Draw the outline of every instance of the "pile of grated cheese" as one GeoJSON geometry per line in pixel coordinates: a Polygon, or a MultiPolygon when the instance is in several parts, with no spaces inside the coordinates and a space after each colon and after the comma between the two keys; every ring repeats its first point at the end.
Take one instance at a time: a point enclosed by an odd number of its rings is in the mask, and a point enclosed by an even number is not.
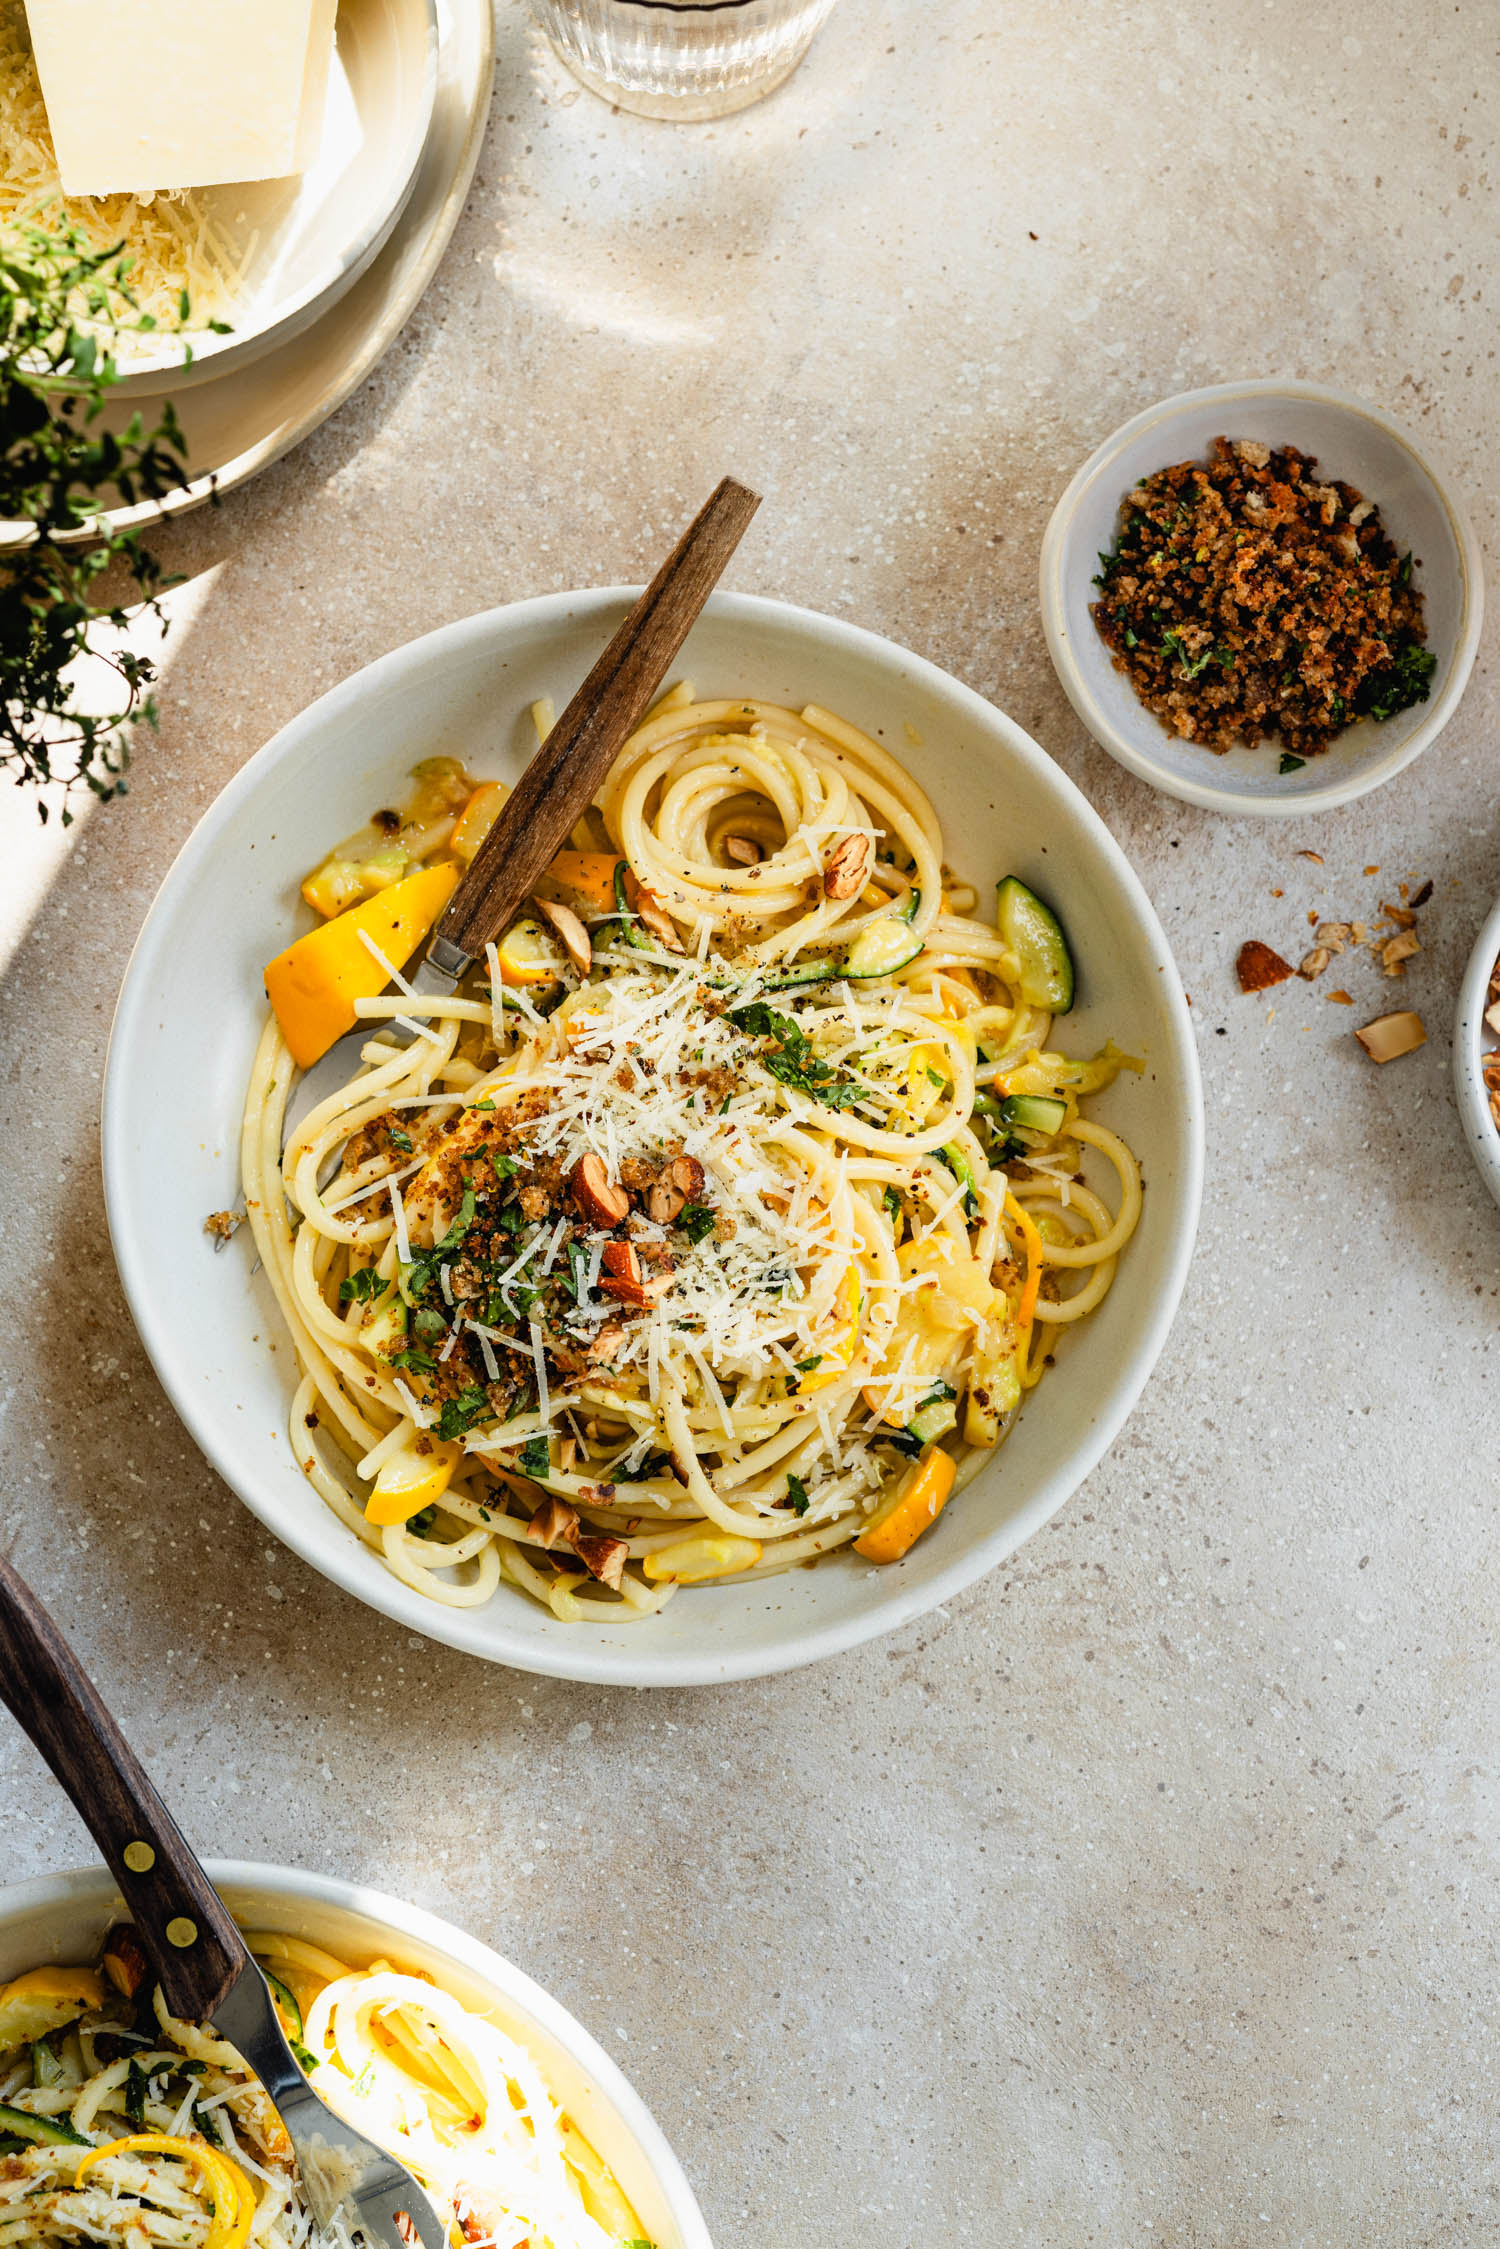
{"type": "MultiPolygon", "coordinates": [[[[247,254],[236,250],[212,212],[208,191],[174,192],[152,196],[68,197],[63,194],[22,0],[0,0],[0,230],[23,222],[50,232],[69,225],[98,253],[122,244],[130,259],[129,287],[136,301],[135,312],[121,302],[114,309],[122,320],[148,313],[160,331],[181,328],[181,298],[188,293],[191,328],[212,320],[230,321],[242,292],[247,254]]],[[[118,346],[120,362],[159,351],[160,338],[120,336],[118,346]]]]}

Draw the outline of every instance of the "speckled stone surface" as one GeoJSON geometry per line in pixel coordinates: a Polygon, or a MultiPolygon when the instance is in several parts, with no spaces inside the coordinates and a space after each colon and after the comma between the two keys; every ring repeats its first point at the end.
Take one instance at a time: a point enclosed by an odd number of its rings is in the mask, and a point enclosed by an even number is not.
{"type": "MultiPolygon", "coordinates": [[[[4,1531],[204,1850],[324,1867],[408,1894],[497,1944],[549,1984],[620,2057],[683,2155],[721,2249],[926,2249],[935,2242],[1417,2249],[1500,2237],[1496,2034],[1500,1569],[1494,1364],[1500,1223],[1471,1168],[1447,1087],[1447,1033],[1464,956],[1500,882],[1493,630],[1457,720],[1414,769],[1355,809],[1296,828],[1215,819],[1153,796],[1086,742],[1049,671],[1034,599],[1038,539],[1077,460],[1132,411],[1185,386],[1252,372],[1333,379],[1402,414],[1441,449],[1490,539],[1497,446],[1493,225],[1500,81],[1494,13],[1476,0],[1381,11],[1334,0],[845,1],[798,77],[761,109],[707,129],[634,122],[578,91],[503,0],[493,119],[470,204],[433,289],[376,377],[301,451],[164,543],[188,578],[167,652],[163,727],[124,803],[44,842],[19,797],[4,806],[4,1531]],[[860,620],[944,663],[1032,728],[1110,821],[1157,901],[1193,998],[1209,1098],[1209,1182],[1198,1258],[1165,1359],[1114,1454],[1005,1572],[894,1641],[765,1685],[637,1698],[494,1672],[393,1631],[277,1549],[196,1457],[147,1367],[113,1277],[99,1196],[97,1099],[111,1009],[132,937],[178,844],[245,756],[320,690],[400,641],[491,601],[638,575],[723,469],[760,484],[769,503],[731,581],[860,620]],[[1297,955],[1308,912],[1359,914],[1411,876],[1436,886],[1402,998],[1427,1017],[1426,1050],[1377,1073],[1318,986],[1241,999],[1231,960],[1250,934],[1297,955]]],[[[33,1753],[0,1724],[0,1878],[79,1861],[87,1841],[33,1753]]],[[[1364,1019],[1392,993],[1364,961],[1345,976],[1364,1019]]]]}

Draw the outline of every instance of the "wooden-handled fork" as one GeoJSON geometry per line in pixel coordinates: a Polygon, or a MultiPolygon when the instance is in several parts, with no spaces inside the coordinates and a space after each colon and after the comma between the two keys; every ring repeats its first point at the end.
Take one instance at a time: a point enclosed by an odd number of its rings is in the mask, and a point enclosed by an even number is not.
{"type": "Polygon", "coordinates": [[[41,1752],[97,1843],[120,1886],[134,1929],[170,2011],[181,2020],[212,2024],[254,2071],[276,2108],[295,2149],[309,2206],[320,2228],[338,2217],[386,2249],[445,2249],[449,2230],[407,2169],[342,2119],[315,2094],[287,2045],[267,1985],[234,1922],[93,1685],[42,1605],[7,1561],[0,1557],[0,1696],[41,1752]]]}
{"type": "MultiPolygon", "coordinates": [[[[621,748],[645,714],[760,503],[759,495],[729,477],[718,485],[622,623],[530,762],[449,901],[409,982],[418,997],[448,996],[472,964],[508,925],[598,792],[621,748]]],[[[355,1074],[370,1026],[361,1024],[335,1043],[301,1078],[286,1109],[284,1133],[289,1138],[303,1118],[355,1074]]],[[[382,1027],[381,1037],[400,1042],[401,1026],[382,1027]]]]}

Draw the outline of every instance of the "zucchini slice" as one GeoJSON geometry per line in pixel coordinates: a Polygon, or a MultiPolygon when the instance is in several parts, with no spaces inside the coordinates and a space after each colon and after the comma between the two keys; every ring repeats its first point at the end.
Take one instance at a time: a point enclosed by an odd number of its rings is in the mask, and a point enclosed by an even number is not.
{"type": "Polygon", "coordinates": [[[1067,1116],[1067,1103],[1060,1098],[1038,1095],[1017,1095],[1005,1098],[1000,1105],[1000,1120],[1005,1126],[1031,1130],[1053,1138],[1062,1127],[1067,1116]]]}
{"type": "Polygon", "coordinates": [[[923,950],[923,942],[901,915],[886,915],[871,923],[854,938],[848,949],[842,972],[851,980],[871,980],[893,975],[917,958],[923,950]]]}
{"type": "Polygon", "coordinates": [[[1069,1012],[1074,1002],[1075,980],[1074,965],[1062,926],[1049,907],[1019,877],[1009,876],[997,885],[997,927],[1000,935],[1021,966],[1021,994],[1028,1004],[1059,1015],[1069,1012]]]}
{"type": "Polygon", "coordinates": [[[796,989],[830,981],[843,975],[845,971],[843,963],[835,957],[823,956],[791,964],[777,975],[764,980],[762,988],[767,991],[782,991],[796,989]]]}
{"type": "Polygon", "coordinates": [[[287,1984],[263,1964],[258,1962],[272,1996],[273,2002],[288,2044],[295,2047],[303,2042],[305,2034],[303,2015],[297,1999],[287,1984]]]}
{"type": "Polygon", "coordinates": [[[90,2147],[93,2143],[77,2132],[66,2118],[40,2116],[9,2104],[0,2104],[0,2134],[8,2134],[38,2145],[90,2147]]]}
{"type": "Polygon", "coordinates": [[[924,1446],[953,1431],[957,1423],[955,1392],[946,1382],[940,1382],[918,1408],[906,1427],[906,1434],[924,1446]]]}

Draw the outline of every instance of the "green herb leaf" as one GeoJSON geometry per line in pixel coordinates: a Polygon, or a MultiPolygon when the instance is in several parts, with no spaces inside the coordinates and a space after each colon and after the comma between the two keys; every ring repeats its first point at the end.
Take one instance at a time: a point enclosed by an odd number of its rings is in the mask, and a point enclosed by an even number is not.
{"type": "Polygon", "coordinates": [[[369,1266],[351,1273],[339,1285],[339,1302],[343,1304],[353,1301],[368,1301],[381,1293],[385,1285],[374,1266],[369,1266]]]}
{"type": "Polygon", "coordinates": [[[797,1475],[788,1474],[787,1481],[787,1495],[793,1511],[799,1518],[807,1513],[810,1502],[805,1483],[797,1475]]]}
{"type": "Polygon", "coordinates": [[[716,1217],[713,1209],[701,1204],[687,1203],[679,1215],[677,1223],[695,1246],[713,1232],[716,1224],[716,1217]]]}
{"type": "Polygon", "coordinates": [[[548,1439],[538,1436],[527,1442],[519,1451],[518,1460],[521,1472],[532,1479],[545,1482],[550,1475],[550,1453],[548,1439]]]}
{"type": "Polygon", "coordinates": [[[437,1431],[440,1441],[454,1442],[490,1411],[487,1390],[477,1385],[472,1385],[442,1403],[437,1431]]]}
{"type": "Polygon", "coordinates": [[[902,1215],[902,1199],[898,1190],[893,1186],[887,1185],[882,1198],[883,1208],[893,1221],[899,1223],[902,1215]]]}
{"type": "Polygon", "coordinates": [[[1306,765],[1306,760],[1290,753],[1283,753],[1279,760],[1278,767],[1278,772],[1284,775],[1301,769],[1306,765]]]}
{"type": "Polygon", "coordinates": [[[472,1226],[477,1212],[477,1199],[473,1189],[466,1185],[463,1190],[459,1211],[445,1236],[435,1247],[434,1255],[440,1257],[459,1247],[472,1226]]]}
{"type": "Polygon", "coordinates": [[[413,1143],[409,1134],[401,1128],[391,1128],[388,1135],[391,1144],[401,1152],[409,1154],[413,1152],[413,1143]]]}

